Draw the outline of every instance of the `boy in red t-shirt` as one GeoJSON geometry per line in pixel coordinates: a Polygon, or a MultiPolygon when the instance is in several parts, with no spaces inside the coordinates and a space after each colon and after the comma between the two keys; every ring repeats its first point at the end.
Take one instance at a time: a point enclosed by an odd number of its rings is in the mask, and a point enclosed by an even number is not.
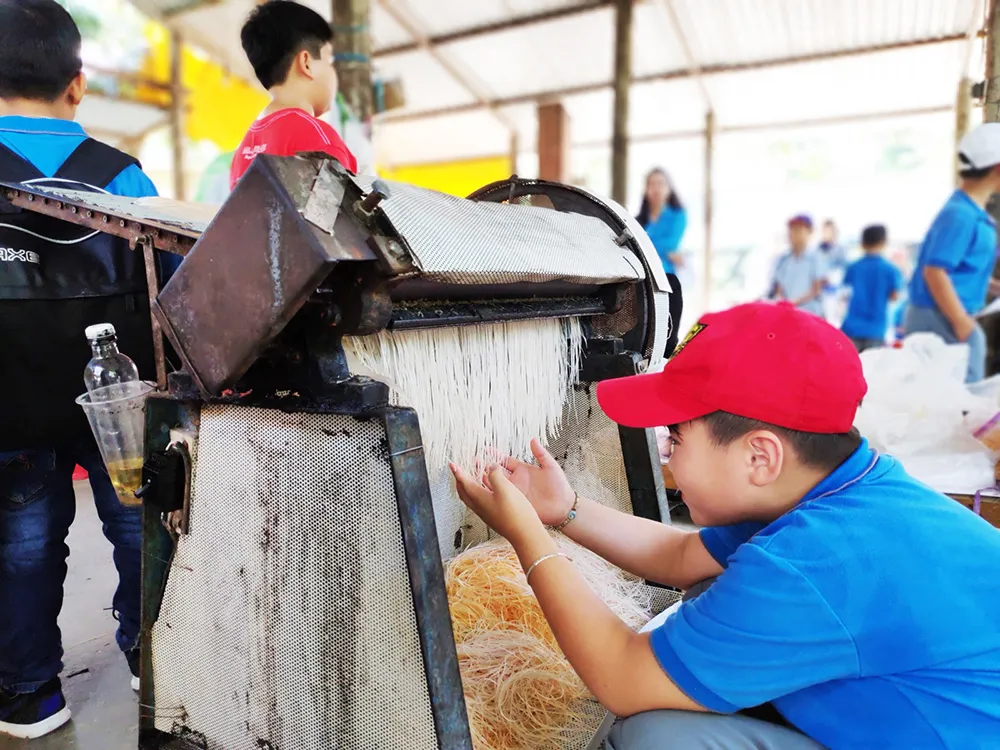
{"type": "Polygon", "coordinates": [[[357,173],[357,162],[335,129],[318,117],[329,110],[336,96],[338,81],[333,62],[333,31],[325,19],[313,10],[290,0],[271,0],[253,10],[241,31],[242,45],[258,79],[272,96],[272,101],[260,118],[250,128],[234,155],[230,175],[231,190],[260,153],[288,156],[307,151],[321,151],[332,155],[347,169],[357,173]]]}

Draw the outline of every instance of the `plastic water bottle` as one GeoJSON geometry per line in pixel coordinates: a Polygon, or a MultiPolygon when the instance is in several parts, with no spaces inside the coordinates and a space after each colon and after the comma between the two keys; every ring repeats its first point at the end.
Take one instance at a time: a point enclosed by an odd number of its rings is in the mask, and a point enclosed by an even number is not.
{"type": "Polygon", "coordinates": [[[93,357],[85,368],[84,379],[87,391],[92,393],[95,389],[139,380],[138,370],[134,362],[127,356],[119,351],[116,332],[113,324],[103,323],[86,327],[85,334],[91,346],[93,357]]]}
{"type": "Polygon", "coordinates": [[[93,357],[85,368],[84,379],[88,394],[88,417],[112,484],[121,502],[126,505],[142,504],[134,494],[141,484],[143,460],[143,435],[144,429],[143,410],[130,408],[135,401],[143,402],[145,384],[141,383],[136,365],[129,357],[119,351],[115,327],[109,323],[88,326],[85,332],[92,349],[93,357]]]}

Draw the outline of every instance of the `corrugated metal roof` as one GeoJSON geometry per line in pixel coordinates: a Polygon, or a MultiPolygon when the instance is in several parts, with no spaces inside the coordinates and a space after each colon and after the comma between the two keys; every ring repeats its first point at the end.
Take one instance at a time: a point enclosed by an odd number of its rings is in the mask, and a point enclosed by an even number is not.
{"type": "MultiPolygon", "coordinates": [[[[982,13],[982,0],[637,0],[633,36],[633,88],[629,131],[639,138],[694,132],[703,126],[706,103],[701,89],[689,78],[682,36],[705,75],[704,80],[721,128],[737,129],[765,124],[908,109],[918,110],[951,107],[964,61],[965,37],[982,13]],[[773,66],[742,72],[741,67],[772,62],[773,66]],[[678,27],[668,9],[672,4],[678,27]]],[[[383,116],[376,125],[376,148],[383,163],[419,162],[507,153],[512,133],[394,20],[396,13],[436,44],[437,54],[472,77],[489,101],[496,101],[505,121],[514,124],[523,149],[532,149],[536,131],[534,99],[559,95],[571,115],[573,143],[595,144],[611,137],[614,4],[601,0],[372,0],[372,30],[377,72],[403,81],[408,106],[383,116]]],[[[172,17],[189,40],[218,58],[235,73],[252,79],[238,40],[240,24],[254,4],[253,0],[224,0],[172,17]]],[[[182,0],[133,0],[148,13],[175,5],[182,0]]],[[[332,0],[302,0],[329,17],[332,0]]]]}

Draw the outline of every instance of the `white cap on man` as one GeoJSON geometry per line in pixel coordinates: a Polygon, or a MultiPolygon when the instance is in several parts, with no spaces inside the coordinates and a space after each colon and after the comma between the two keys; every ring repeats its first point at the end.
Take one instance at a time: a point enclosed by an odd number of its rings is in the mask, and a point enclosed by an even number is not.
{"type": "Polygon", "coordinates": [[[958,147],[959,158],[962,163],[961,171],[973,169],[978,170],[1000,165],[1000,123],[986,123],[976,127],[965,135],[960,141],[958,147]]]}

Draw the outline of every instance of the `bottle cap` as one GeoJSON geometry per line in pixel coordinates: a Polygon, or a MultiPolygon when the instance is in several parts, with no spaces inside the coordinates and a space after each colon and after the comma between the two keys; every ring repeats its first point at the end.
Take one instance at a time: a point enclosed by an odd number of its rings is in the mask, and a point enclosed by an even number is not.
{"type": "Polygon", "coordinates": [[[114,337],[116,333],[114,326],[109,323],[103,323],[90,326],[86,328],[85,333],[88,340],[93,341],[105,338],[114,337]]]}

